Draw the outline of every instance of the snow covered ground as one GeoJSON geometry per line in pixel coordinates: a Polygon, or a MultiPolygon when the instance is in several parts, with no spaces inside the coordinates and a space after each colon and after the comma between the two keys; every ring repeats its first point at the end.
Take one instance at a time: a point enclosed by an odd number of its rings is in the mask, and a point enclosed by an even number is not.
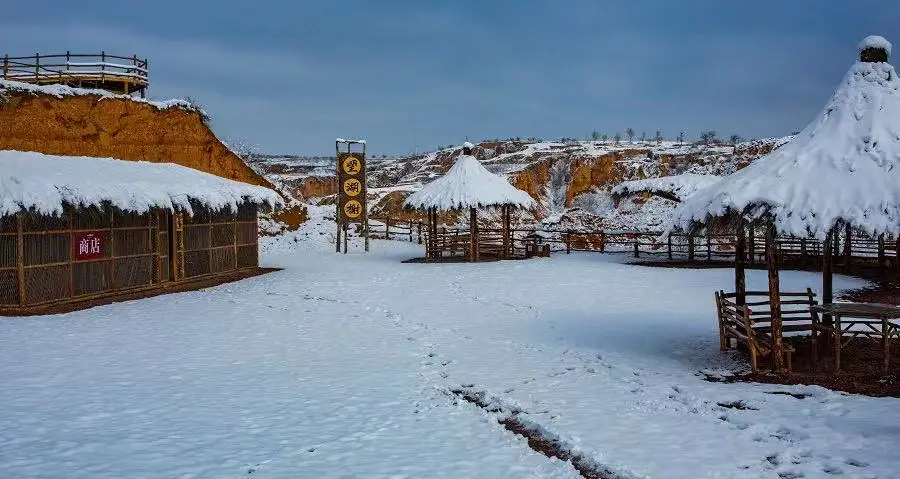
{"type": "MultiPolygon", "coordinates": [[[[669,270],[626,265],[623,258],[591,254],[483,264],[401,264],[401,260],[423,254],[418,244],[375,241],[371,253],[334,254],[329,223],[316,218],[295,234],[264,240],[263,261],[286,270],[206,290],[111,305],[59,316],[0,321],[0,477],[134,478],[455,477],[578,477],[571,465],[541,456],[497,423],[494,416],[446,392],[461,385],[488,394],[503,406],[521,408],[522,418],[624,478],[814,478],[818,477],[891,478],[900,470],[898,400],[846,395],[816,387],[709,383],[698,372],[733,367],[734,357],[719,352],[711,292],[732,282],[731,270],[669,270]],[[772,392],[806,393],[805,399],[772,392]],[[739,400],[745,409],[726,408],[739,400]]],[[[788,272],[781,276],[787,289],[817,285],[816,274],[788,272]]],[[[748,272],[749,288],[763,288],[764,273],[748,272]]],[[[839,276],[836,288],[859,287],[862,282],[839,276]]]]}

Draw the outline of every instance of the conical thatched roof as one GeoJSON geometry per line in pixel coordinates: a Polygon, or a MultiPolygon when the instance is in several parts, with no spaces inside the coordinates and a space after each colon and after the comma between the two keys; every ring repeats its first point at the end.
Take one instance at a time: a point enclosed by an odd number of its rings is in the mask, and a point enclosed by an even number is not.
{"type": "Polygon", "coordinates": [[[488,171],[474,156],[462,155],[445,175],[427,184],[419,191],[409,196],[405,202],[406,208],[425,209],[437,208],[440,212],[473,207],[477,208],[509,205],[526,208],[535,207],[535,201],[525,192],[514,187],[505,179],[488,171]]]}
{"type": "Polygon", "coordinates": [[[685,229],[729,213],[740,213],[750,220],[771,214],[778,232],[799,236],[811,235],[821,239],[839,221],[847,222],[873,236],[882,233],[900,235],[900,81],[896,72],[886,60],[891,44],[881,37],[868,37],[859,46],[861,60],[852,66],[821,113],[798,135],[786,145],[708,188],[699,191],[684,202],[675,213],[675,226],[685,229]]]}

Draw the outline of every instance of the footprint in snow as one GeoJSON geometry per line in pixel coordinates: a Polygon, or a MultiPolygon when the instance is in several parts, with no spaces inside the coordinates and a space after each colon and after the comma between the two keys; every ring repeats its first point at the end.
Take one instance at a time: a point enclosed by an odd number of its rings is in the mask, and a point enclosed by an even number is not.
{"type": "Polygon", "coordinates": [[[823,468],[823,472],[830,475],[841,475],[845,472],[839,467],[834,465],[827,465],[823,468]]]}
{"type": "Polygon", "coordinates": [[[864,468],[869,466],[870,465],[866,462],[854,459],[855,458],[848,458],[844,463],[850,466],[861,468],[864,468]]]}

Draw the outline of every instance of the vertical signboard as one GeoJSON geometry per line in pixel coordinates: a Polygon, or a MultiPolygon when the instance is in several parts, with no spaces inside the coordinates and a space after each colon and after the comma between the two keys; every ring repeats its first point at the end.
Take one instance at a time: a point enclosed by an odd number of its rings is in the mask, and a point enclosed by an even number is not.
{"type": "Polygon", "coordinates": [[[366,169],[364,153],[355,153],[341,152],[338,157],[338,179],[339,183],[338,200],[338,208],[344,222],[349,223],[363,223],[365,218],[365,204],[366,194],[365,181],[366,169]]]}
{"type": "Polygon", "coordinates": [[[365,250],[368,251],[369,246],[367,212],[366,169],[365,140],[346,140],[336,139],[337,159],[336,164],[338,185],[336,211],[336,219],[338,226],[337,250],[340,250],[341,234],[344,238],[344,252],[347,253],[347,228],[349,224],[360,224],[365,238],[365,250]],[[351,147],[355,144],[362,145],[361,151],[353,152],[351,147]],[[346,145],[345,152],[341,149],[341,144],[346,145]]]}

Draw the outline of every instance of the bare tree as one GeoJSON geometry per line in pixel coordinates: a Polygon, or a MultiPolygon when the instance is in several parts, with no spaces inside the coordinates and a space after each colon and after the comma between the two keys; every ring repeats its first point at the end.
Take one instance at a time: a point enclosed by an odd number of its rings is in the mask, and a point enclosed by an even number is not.
{"type": "Polygon", "coordinates": [[[626,130],[626,135],[627,135],[629,139],[629,143],[632,143],[635,133],[633,129],[634,128],[628,127],[626,130]]]}
{"type": "Polygon", "coordinates": [[[618,132],[617,132],[614,137],[615,144],[619,144],[622,138],[620,133],[618,132]]]}
{"type": "Polygon", "coordinates": [[[744,139],[740,136],[736,134],[732,134],[730,137],[730,144],[735,145],[743,140],[744,139]]]}
{"type": "Polygon", "coordinates": [[[679,143],[683,144],[684,142],[684,131],[682,130],[679,135],[679,143]]]}
{"type": "Polygon", "coordinates": [[[716,139],[716,132],[712,130],[708,131],[703,131],[700,136],[701,140],[706,145],[708,145],[716,139]]]}
{"type": "Polygon", "coordinates": [[[660,130],[657,130],[655,135],[655,139],[657,143],[657,144],[661,144],[661,143],[663,139],[662,134],[660,130]]]}
{"type": "Polygon", "coordinates": [[[604,133],[605,134],[601,134],[601,139],[604,143],[605,142],[608,140],[608,135],[604,133]]]}
{"type": "Polygon", "coordinates": [[[644,131],[643,130],[640,139],[641,142],[646,142],[647,138],[647,133],[644,131]]]}
{"type": "Polygon", "coordinates": [[[601,135],[598,131],[594,130],[591,134],[591,139],[595,141],[599,140],[601,136],[601,135]]]}

